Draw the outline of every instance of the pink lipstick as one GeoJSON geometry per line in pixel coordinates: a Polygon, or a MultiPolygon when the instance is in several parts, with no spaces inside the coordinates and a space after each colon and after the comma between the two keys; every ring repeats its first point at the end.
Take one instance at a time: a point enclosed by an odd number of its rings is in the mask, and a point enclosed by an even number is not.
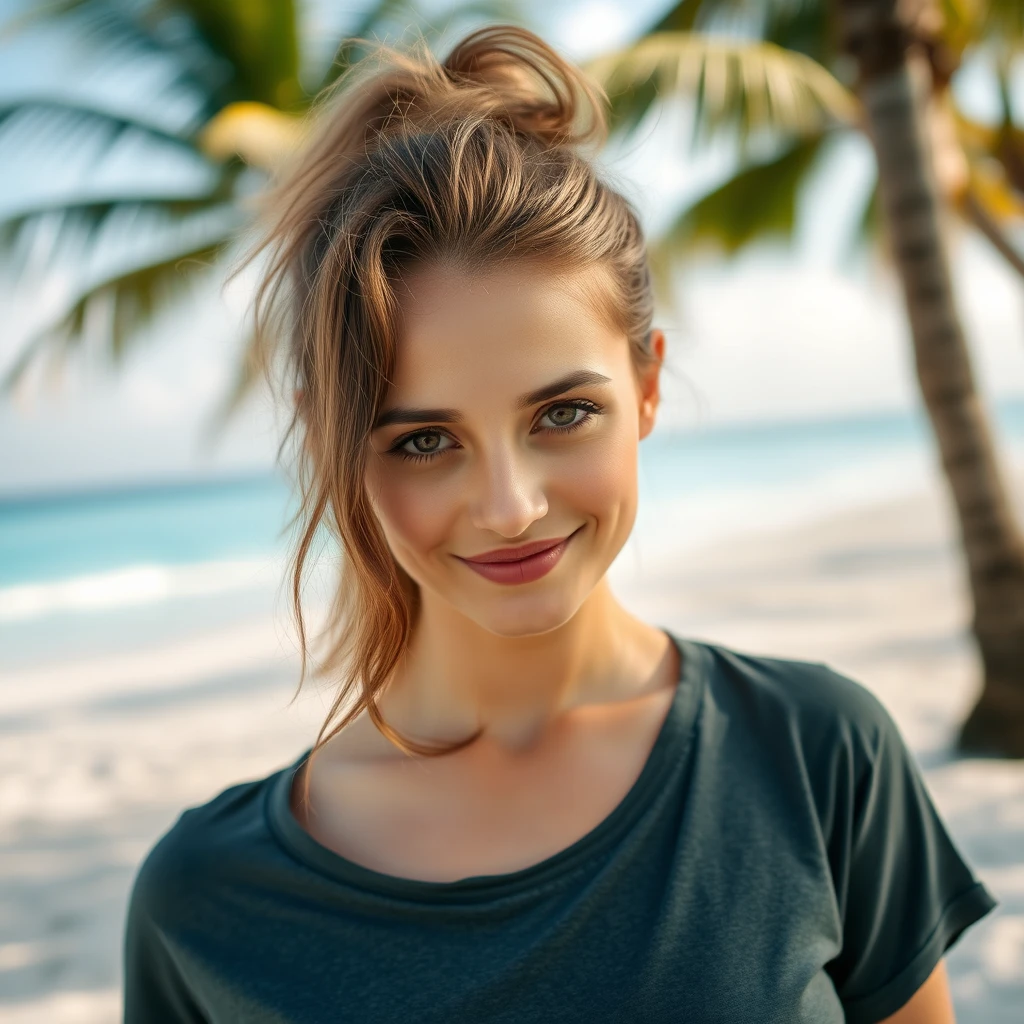
{"type": "Polygon", "coordinates": [[[571,539],[578,530],[563,538],[539,541],[516,548],[496,549],[471,558],[457,557],[480,575],[494,582],[505,584],[517,584],[531,582],[547,574],[557,564],[571,539]]]}

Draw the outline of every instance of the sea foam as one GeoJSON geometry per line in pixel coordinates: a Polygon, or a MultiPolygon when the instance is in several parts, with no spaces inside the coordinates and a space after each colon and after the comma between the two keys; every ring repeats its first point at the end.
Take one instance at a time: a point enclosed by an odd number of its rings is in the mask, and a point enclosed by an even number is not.
{"type": "Polygon", "coordinates": [[[61,612],[94,612],[161,602],[173,599],[259,588],[280,581],[281,564],[274,559],[224,560],[185,565],[137,564],[106,571],[35,583],[26,583],[0,588],[0,622],[26,621],[61,612]]]}

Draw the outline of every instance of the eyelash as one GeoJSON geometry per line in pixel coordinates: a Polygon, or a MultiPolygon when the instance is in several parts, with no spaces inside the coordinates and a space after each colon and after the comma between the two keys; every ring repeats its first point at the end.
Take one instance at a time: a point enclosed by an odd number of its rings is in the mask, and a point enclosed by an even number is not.
{"type": "MultiPolygon", "coordinates": [[[[541,413],[542,417],[555,409],[567,406],[582,409],[588,415],[567,426],[543,428],[551,433],[569,433],[585,425],[593,416],[602,414],[603,407],[587,399],[575,399],[555,403],[549,406],[541,413]]],[[[415,453],[405,450],[401,447],[415,438],[424,434],[443,434],[443,430],[435,429],[425,430],[421,429],[397,439],[388,451],[389,454],[417,462],[428,461],[455,449],[448,448],[432,453],[415,453]]]]}

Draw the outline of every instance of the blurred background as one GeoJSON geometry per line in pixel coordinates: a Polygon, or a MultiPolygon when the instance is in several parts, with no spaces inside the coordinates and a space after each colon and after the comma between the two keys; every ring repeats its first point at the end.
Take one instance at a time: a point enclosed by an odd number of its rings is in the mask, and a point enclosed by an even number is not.
{"type": "MultiPolygon", "coordinates": [[[[960,1024],[1017,1022],[1024,993],[1024,623],[1024,400],[1024,14],[1017,0],[931,0],[887,5],[909,44],[894,68],[910,86],[909,128],[921,144],[894,158],[878,122],[871,50],[850,26],[855,0],[566,0],[560,3],[336,3],[331,0],[92,0],[29,4],[0,0],[0,912],[0,1022],[113,1022],[120,1017],[121,930],[128,891],[141,858],[184,807],[287,764],[312,742],[330,700],[314,685],[294,699],[298,662],[284,585],[292,495],[276,459],[284,413],[254,374],[245,316],[252,279],[225,280],[260,189],[301,136],[301,115],[315,95],[363,51],[351,37],[398,42],[422,31],[439,52],[477,24],[509,20],[532,28],[604,83],[612,103],[613,133],[601,169],[635,203],[651,242],[670,353],[658,428],[641,446],[641,504],[634,533],[611,570],[616,593],[643,618],[694,637],[766,654],[825,661],[873,689],[894,715],[960,848],[1000,902],[946,957],[960,1024]],[[909,222],[898,196],[916,188],[933,204],[909,222]],[[924,309],[918,269],[942,263],[924,309]]],[[[328,583],[314,578],[308,598],[314,613],[328,583]]]]}

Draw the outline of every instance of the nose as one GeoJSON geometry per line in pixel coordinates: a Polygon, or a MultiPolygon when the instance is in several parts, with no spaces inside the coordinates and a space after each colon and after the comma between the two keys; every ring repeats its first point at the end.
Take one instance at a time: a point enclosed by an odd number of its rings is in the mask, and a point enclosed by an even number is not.
{"type": "Polygon", "coordinates": [[[474,526],[482,531],[489,531],[512,540],[527,531],[531,524],[545,516],[548,510],[543,478],[539,468],[531,463],[529,457],[511,445],[499,445],[478,461],[469,490],[469,502],[470,516],[474,526]]]}

